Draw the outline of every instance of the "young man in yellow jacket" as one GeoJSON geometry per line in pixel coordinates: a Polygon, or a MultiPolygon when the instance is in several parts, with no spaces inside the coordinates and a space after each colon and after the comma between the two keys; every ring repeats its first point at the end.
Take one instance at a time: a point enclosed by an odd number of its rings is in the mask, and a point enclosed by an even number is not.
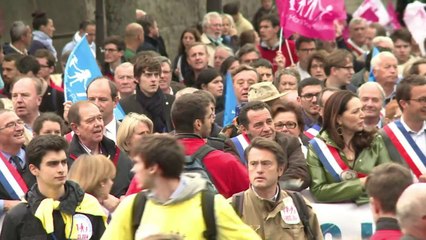
{"type": "Polygon", "coordinates": [[[174,137],[166,135],[152,135],[143,137],[143,141],[138,142],[131,152],[135,163],[133,170],[141,188],[146,190],[146,197],[143,214],[135,226],[133,218],[135,214],[134,208],[140,208],[142,204],[134,204],[139,195],[132,195],[125,199],[116,210],[108,227],[102,238],[103,240],[116,239],[126,240],[135,239],[146,239],[154,236],[167,234],[188,239],[242,239],[255,240],[260,238],[251,228],[243,223],[223,196],[215,195],[212,201],[214,207],[215,231],[214,237],[206,233],[208,228],[204,209],[203,199],[206,195],[206,180],[192,173],[182,174],[185,158],[183,149],[174,137]]]}

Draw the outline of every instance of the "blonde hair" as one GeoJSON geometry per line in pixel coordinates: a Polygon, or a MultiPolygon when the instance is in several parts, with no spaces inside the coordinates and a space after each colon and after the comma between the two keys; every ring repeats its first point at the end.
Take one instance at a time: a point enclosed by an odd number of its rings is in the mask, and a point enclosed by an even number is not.
{"type": "Polygon", "coordinates": [[[117,146],[122,150],[128,153],[130,150],[130,146],[128,145],[128,141],[134,133],[136,127],[139,123],[143,123],[147,125],[151,134],[153,131],[153,123],[147,116],[143,114],[139,114],[131,112],[132,113],[127,114],[120,125],[117,134],[116,138],[117,142],[117,146]]]}
{"type": "Polygon", "coordinates": [[[115,179],[116,169],[112,161],[103,155],[98,154],[94,155],[83,154],[76,159],[72,165],[69,171],[68,175],[68,179],[77,182],[85,192],[97,197],[97,194],[101,184],[105,182],[109,179],[115,179]]]}

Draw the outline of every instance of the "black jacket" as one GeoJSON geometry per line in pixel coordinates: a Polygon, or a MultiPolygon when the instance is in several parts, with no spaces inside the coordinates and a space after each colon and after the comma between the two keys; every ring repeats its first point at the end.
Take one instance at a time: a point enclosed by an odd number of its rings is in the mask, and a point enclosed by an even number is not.
{"type": "MultiPolygon", "coordinates": [[[[41,194],[36,183],[26,195],[27,202],[20,203],[9,211],[4,219],[2,231],[0,237],[3,240],[16,240],[20,239],[25,240],[34,240],[57,239],[57,240],[68,239],[65,235],[65,224],[60,213],[63,212],[72,215],[76,214],[76,209],[84,198],[84,191],[75,183],[71,181],[67,181],[65,184],[65,194],[60,199],[60,210],[54,210],[53,213],[54,230],[53,234],[47,234],[40,220],[34,216],[40,204],[46,197],[41,194]]],[[[101,216],[94,216],[94,215],[78,213],[87,217],[90,221],[92,228],[92,237],[89,239],[100,239],[105,229],[105,225],[101,216]]]]}
{"type": "MultiPolygon", "coordinates": [[[[111,159],[116,167],[116,176],[110,193],[118,198],[125,194],[127,190],[131,180],[133,178],[133,174],[131,171],[133,165],[126,153],[120,151],[120,149],[116,146],[114,142],[106,137],[103,138],[100,144],[101,146],[103,156],[104,155],[111,159]]],[[[83,154],[88,154],[80,144],[78,137],[75,133],[70,144],[69,150],[68,163],[72,164],[73,161],[83,154]]]]}
{"type": "Polygon", "coordinates": [[[162,56],[168,57],[165,44],[163,39],[160,35],[158,38],[153,38],[145,34],[144,38],[144,42],[137,50],[137,52],[150,50],[154,51],[158,53],[162,56]]]}
{"type": "Polygon", "coordinates": [[[43,95],[41,103],[39,109],[40,112],[54,112],[60,116],[61,117],[63,116],[64,108],[63,104],[65,100],[64,99],[64,92],[59,91],[55,89],[50,86],[48,86],[44,95],[43,95]]]}
{"type": "MultiPolygon", "coordinates": [[[[120,100],[120,104],[125,114],[132,112],[140,114],[144,114],[149,118],[152,120],[152,116],[151,115],[147,110],[143,108],[141,104],[137,101],[136,94],[134,94],[120,100]]],[[[166,121],[167,131],[165,132],[170,132],[174,129],[172,124],[171,117],[171,108],[174,101],[174,96],[168,94],[164,94],[164,100],[163,102],[164,106],[163,110],[164,118],[166,121]]]]}
{"type": "Polygon", "coordinates": [[[17,51],[13,48],[12,48],[10,44],[12,43],[5,43],[3,46],[3,51],[4,55],[14,54],[18,54],[23,55],[17,51]]]}

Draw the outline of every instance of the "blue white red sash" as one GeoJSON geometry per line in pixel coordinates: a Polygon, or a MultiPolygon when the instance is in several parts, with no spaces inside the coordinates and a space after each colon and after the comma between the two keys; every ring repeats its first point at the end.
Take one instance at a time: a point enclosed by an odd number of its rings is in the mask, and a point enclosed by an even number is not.
{"type": "MultiPolygon", "coordinates": [[[[342,159],[338,151],[335,147],[328,145],[322,140],[316,137],[309,141],[317,154],[321,162],[328,173],[338,182],[342,181],[342,173],[346,171],[351,170],[342,159]]],[[[365,174],[361,173],[357,173],[358,178],[366,176],[365,174]]]]}
{"type": "Polygon", "coordinates": [[[426,174],[426,157],[418,146],[414,140],[407,131],[399,120],[397,120],[387,125],[383,128],[386,133],[397,150],[401,155],[410,167],[414,174],[418,177],[423,174],[426,174]]]}
{"type": "Polygon", "coordinates": [[[231,139],[231,140],[234,144],[236,148],[238,154],[240,158],[240,161],[245,165],[247,165],[247,159],[246,161],[244,152],[250,143],[250,140],[246,133],[244,133],[232,138],[231,139]]]}
{"type": "Polygon", "coordinates": [[[16,200],[20,200],[25,194],[28,190],[27,184],[25,182],[14,166],[13,167],[2,153],[0,153],[0,183],[5,189],[12,199],[16,200]]]}
{"type": "Polygon", "coordinates": [[[313,125],[311,128],[310,128],[305,131],[304,130],[304,134],[310,139],[314,139],[313,138],[318,135],[321,128],[318,124],[313,125]]]}

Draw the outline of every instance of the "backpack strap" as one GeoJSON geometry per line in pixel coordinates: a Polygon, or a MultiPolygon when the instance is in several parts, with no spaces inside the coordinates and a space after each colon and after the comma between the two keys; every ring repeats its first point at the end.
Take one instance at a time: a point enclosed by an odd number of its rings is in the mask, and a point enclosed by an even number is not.
{"type": "Polygon", "coordinates": [[[223,151],[225,147],[225,140],[221,138],[217,137],[207,137],[207,145],[208,145],[218,150],[219,150],[223,151]]]}
{"type": "Polygon", "coordinates": [[[211,152],[215,150],[217,150],[211,146],[207,144],[205,144],[199,148],[193,155],[192,153],[192,157],[195,157],[201,159],[199,160],[203,160],[206,155],[211,152]]]}
{"type": "Polygon", "coordinates": [[[244,195],[244,191],[237,193],[232,196],[232,205],[235,211],[240,218],[243,216],[243,211],[244,195]]]}
{"type": "Polygon", "coordinates": [[[201,202],[203,218],[206,226],[206,229],[203,233],[204,238],[208,240],[216,240],[217,236],[217,230],[215,214],[214,208],[214,204],[215,194],[209,191],[204,190],[201,194],[201,202]]]}
{"type": "Polygon", "coordinates": [[[200,163],[207,174],[210,181],[211,182],[214,184],[213,178],[212,177],[210,173],[204,164],[204,160],[205,156],[216,149],[212,147],[207,144],[205,144],[202,146],[193,154],[191,156],[192,159],[199,159],[200,161],[200,163]]]}
{"type": "Polygon", "coordinates": [[[137,193],[133,203],[132,212],[132,228],[133,236],[135,236],[136,231],[138,228],[142,218],[145,207],[145,206],[147,199],[146,193],[144,191],[140,191],[142,192],[137,193]]]}
{"type": "Polygon", "coordinates": [[[306,203],[299,192],[292,192],[286,191],[286,192],[292,199],[298,212],[302,222],[304,226],[304,230],[306,237],[307,235],[308,240],[314,240],[315,238],[312,228],[309,222],[309,217],[310,217],[307,204],[306,203]]]}

